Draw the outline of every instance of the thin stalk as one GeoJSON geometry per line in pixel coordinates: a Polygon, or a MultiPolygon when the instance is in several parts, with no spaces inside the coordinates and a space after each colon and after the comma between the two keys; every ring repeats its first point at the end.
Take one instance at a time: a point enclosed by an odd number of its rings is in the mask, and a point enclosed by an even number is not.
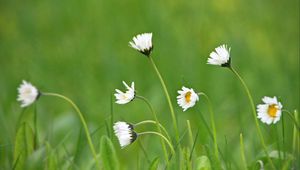
{"type": "Polygon", "coordinates": [[[42,93],[42,95],[49,96],[54,96],[65,100],[70,103],[75,110],[77,112],[80,119],[83,125],[83,127],[85,131],[89,146],[91,150],[95,161],[99,170],[101,170],[100,164],[97,158],[97,155],[89,133],[88,127],[84,118],[83,115],[80,110],[74,102],[70,99],[62,95],[54,93],[42,93]]]}
{"type": "Polygon", "coordinates": [[[220,162],[218,151],[217,136],[215,123],[214,118],[214,114],[211,102],[208,96],[204,93],[198,93],[199,97],[200,95],[204,96],[208,103],[209,110],[210,114],[211,123],[213,131],[214,148],[215,155],[218,162],[219,164],[220,162]]]}
{"type": "Polygon", "coordinates": [[[287,113],[290,118],[292,119],[294,124],[295,124],[296,128],[298,128],[298,130],[300,130],[300,126],[296,119],[292,114],[293,113],[291,113],[287,110],[283,110],[281,111],[287,113]]]}
{"type": "Polygon", "coordinates": [[[37,120],[37,108],[35,107],[37,107],[35,103],[34,106],[34,134],[35,132],[34,141],[34,149],[37,149],[38,147],[39,142],[38,141],[38,135],[37,120]]]}
{"type": "Polygon", "coordinates": [[[277,147],[279,159],[278,163],[279,161],[279,167],[282,167],[282,161],[283,163],[282,155],[282,151],[284,154],[284,150],[281,148],[280,135],[280,131],[279,133],[280,130],[278,126],[276,126],[276,137],[277,143],[276,141],[277,145],[277,147]]]}
{"type": "Polygon", "coordinates": [[[150,160],[148,155],[141,141],[142,140],[138,140],[138,143],[140,147],[143,152],[144,155],[146,159],[149,164],[151,163],[151,160],[150,160]]]}
{"type": "Polygon", "coordinates": [[[166,142],[170,148],[173,155],[174,153],[175,155],[175,151],[171,143],[165,136],[160,133],[152,131],[145,131],[147,132],[142,132],[138,133],[138,136],[140,136],[148,134],[154,134],[159,136],[166,141],[166,142]]]}
{"type": "MultiPolygon", "coordinates": [[[[148,107],[150,110],[156,122],[157,129],[159,133],[162,133],[162,131],[160,127],[160,124],[155,111],[154,110],[150,102],[145,97],[136,95],[136,98],[140,99],[145,102],[148,107]]],[[[164,142],[161,138],[161,142],[165,158],[168,163],[168,155],[166,147],[164,142]]]]}
{"type": "MultiPolygon", "coordinates": [[[[133,125],[136,126],[137,126],[145,124],[150,124],[148,123],[153,124],[157,124],[157,122],[152,120],[146,120],[139,122],[133,125]]],[[[159,124],[160,127],[166,135],[169,140],[171,140],[171,139],[167,131],[163,125],[159,124]]]]}
{"type": "Polygon", "coordinates": [[[263,149],[272,168],[272,169],[276,169],[270,157],[269,156],[265,142],[260,128],[259,125],[258,119],[257,119],[255,107],[252,96],[246,84],[242,78],[238,73],[233,67],[229,67],[229,68],[238,78],[242,84],[247,94],[251,107],[253,115],[253,117],[255,121],[255,123],[259,138],[260,138],[261,143],[263,147],[263,149]]]}
{"type": "Polygon", "coordinates": [[[243,168],[246,170],[247,170],[247,165],[245,155],[244,145],[242,132],[241,134],[240,132],[240,152],[243,164],[243,168]]]}
{"type": "MultiPolygon", "coordinates": [[[[213,133],[211,131],[210,126],[209,128],[208,124],[203,116],[201,112],[199,112],[200,117],[207,131],[208,132],[211,139],[214,140],[213,133]]],[[[222,152],[220,148],[218,146],[218,150],[223,160],[225,160],[225,157],[222,152]]]]}
{"type": "Polygon", "coordinates": [[[110,128],[111,133],[110,136],[112,137],[114,132],[113,131],[114,117],[114,112],[113,105],[114,107],[113,102],[113,94],[111,94],[110,105],[110,113],[111,117],[110,120],[110,124],[111,130],[110,128]]]}
{"type": "Polygon", "coordinates": [[[188,131],[190,144],[192,147],[193,143],[193,136],[191,128],[190,121],[188,120],[186,120],[187,124],[188,131]]]}
{"type": "Polygon", "coordinates": [[[284,160],[286,160],[285,145],[285,137],[284,122],[284,115],[282,115],[282,124],[281,122],[282,128],[282,144],[283,148],[284,160]]]}
{"type": "MultiPolygon", "coordinates": [[[[163,90],[165,94],[166,98],[168,102],[169,107],[171,114],[174,128],[176,136],[176,141],[178,144],[179,140],[179,133],[178,129],[176,116],[174,110],[171,100],[169,95],[168,90],[162,77],[156,65],[151,56],[148,56],[149,60],[153,67],[160,81],[163,88],[163,90]]],[[[179,145],[180,147],[180,144],[179,145]]]]}
{"type": "MultiPolygon", "coordinates": [[[[198,138],[199,132],[199,128],[198,128],[195,138],[193,142],[192,147],[189,158],[190,161],[192,161],[192,156],[195,149],[196,143],[198,138]]],[[[197,156],[197,153],[194,154],[197,156]]]]}
{"type": "MultiPolygon", "coordinates": [[[[300,158],[299,159],[300,155],[300,148],[299,144],[300,146],[299,141],[300,137],[299,130],[298,131],[296,125],[294,125],[293,134],[293,155],[295,155],[296,159],[294,159],[294,165],[295,167],[293,168],[297,168],[297,160],[299,160],[300,158]]],[[[299,121],[298,113],[296,109],[294,112],[294,115],[296,123],[300,122],[299,121]]]]}

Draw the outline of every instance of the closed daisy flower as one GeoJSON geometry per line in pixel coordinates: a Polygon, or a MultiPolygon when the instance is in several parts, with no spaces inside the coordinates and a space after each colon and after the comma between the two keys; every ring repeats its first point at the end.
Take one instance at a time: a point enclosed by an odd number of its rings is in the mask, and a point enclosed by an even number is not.
{"type": "Polygon", "coordinates": [[[179,105],[179,106],[183,108],[183,111],[185,111],[189,108],[194,106],[197,101],[199,100],[199,96],[196,94],[192,88],[190,89],[183,86],[181,91],[180,89],[178,92],[180,94],[177,97],[177,102],[179,105]]]}
{"type": "Polygon", "coordinates": [[[226,48],[228,47],[226,45],[222,45],[220,46],[214,49],[216,50],[210,53],[210,59],[209,57],[207,63],[213,65],[218,65],[224,67],[230,67],[230,48],[226,48]]]}
{"type": "Polygon", "coordinates": [[[281,103],[276,100],[278,99],[274,96],[273,98],[265,96],[262,100],[264,103],[265,104],[261,104],[257,105],[257,109],[258,115],[257,117],[264,123],[268,124],[268,125],[272,123],[274,124],[279,121],[281,116],[282,108],[283,107],[281,103]]]}
{"type": "Polygon", "coordinates": [[[18,89],[18,96],[17,101],[20,101],[21,103],[21,107],[25,107],[30,105],[36,101],[40,94],[37,88],[30,83],[23,80],[23,81],[19,88],[18,89]]]}
{"type": "Polygon", "coordinates": [[[129,43],[130,46],[143,54],[147,56],[149,56],[151,52],[153,47],[152,44],[152,33],[142,33],[144,34],[140,34],[134,37],[132,41],[130,42],[129,43]]]}
{"type": "Polygon", "coordinates": [[[118,92],[114,94],[116,98],[116,103],[119,104],[124,104],[128,103],[134,99],[135,95],[135,93],[134,82],[131,83],[131,87],[130,87],[126,84],[127,83],[123,81],[124,86],[128,89],[127,90],[126,92],[123,92],[118,89],[116,89],[116,92],[118,92]]]}
{"type": "Polygon", "coordinates": [[[120,144],[121,148],[123,148],[129,145],[135,141],[137,137],[137,134],[134,132],[133,127],[132,125],[126,122],[122,122],[118,121],[120,122],[116,122],[113,127],[114,131],[115,134],[118,139],[118,140],[120,144]]]}

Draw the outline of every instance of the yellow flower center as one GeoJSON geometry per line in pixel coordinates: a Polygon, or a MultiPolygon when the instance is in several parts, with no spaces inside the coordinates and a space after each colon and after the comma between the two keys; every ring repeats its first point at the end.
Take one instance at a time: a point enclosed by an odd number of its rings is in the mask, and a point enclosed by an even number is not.
{"type": "Polygon", "coordinates": [[[31,93],[31,89],[29,88],[28,88],[24,90],[24,94],[29,95],[31,93]]]}
{"type": "Polygon", "coordinates": [[[188,104],[191,100],[191,95],[192,93],[191,92],[187,92],[185,95],[185,99],[188,104]]]}
{"type": "Polygon", "coordinates": [[[276,104],[273,104],[268,107],[268,111],[267,112],[270,117],[275,118],[276,116],[276,112],[277,114],[278,109],[276,104]]]}

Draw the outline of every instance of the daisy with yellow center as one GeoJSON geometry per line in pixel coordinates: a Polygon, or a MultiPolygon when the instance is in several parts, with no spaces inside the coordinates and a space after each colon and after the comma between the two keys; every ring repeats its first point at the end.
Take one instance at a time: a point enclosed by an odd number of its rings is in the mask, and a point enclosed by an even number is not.
{"type": "Polygon", "coordinates": [[[263,104],[259,104],[257,107],[258,116],[257,117],[264,123],[268,124],[268,125],[272,123],[274,124],[280,120],[282,109],[282,104],[279,102],[278,102],[276,97],[274,96],[273,98],[265,96],[262,100],[265,103],[263,104]]]}
{"type": "Polygon", "coordinates": [[[178,92],[180,94],[177,97],[177,102],[179,106],[183,108],[183,111],[185,111],[189,108],[193,107],[199,99],[199,96],[195,93],[193,89],[191,87],[190,89],[183,86],[181,91],[180,89],[178,92]]]}

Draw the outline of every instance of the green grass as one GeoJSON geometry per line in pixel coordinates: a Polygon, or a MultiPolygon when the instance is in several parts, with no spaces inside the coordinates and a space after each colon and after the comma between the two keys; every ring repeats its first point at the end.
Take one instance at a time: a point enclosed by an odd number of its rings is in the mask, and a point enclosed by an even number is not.
{"type": "MultiPolygon", "coordinates": [[[[93,159],[80,120],[71,106],[67,103],[51,97],[41,97],[35,105],[22,109],[17,101],[17,88],[23,79],[29,81],[43,91],[59,93],[71,98],[82,111],[92,134],[92,139],[101,160],[100,149],[101,138],[105,135],[111,137],[118,161],[121,169],[142,169],[150,167],[161,167],[165,159],[159,137],[145,135],[128,147],[121,149],[115,137],[110,134],[111,96],[115,88],[122,88],[122,79],[127,82],[134,81],[139,94],[147,98],[153,106],[159,120],[164,125],[175,143],[175,133],[168,105],[159,81],[153,69],[146,58],[128,46],[128,42],[137,34],[145,32],[153,32],[154,49],[152,56],[165,80],[178,120],[179,135],[185,134],[181,141],[182,153],[182,162],[187,162],[192,145],[186,121],[189,120],[193,138],[197,137],[193,154],[193,165],[181,165],[194,167],[212,166],[206,158],[213,159],[214,151],[214,144],[199,114],[201,113],[211,128],[207,102],[202,96],[195,107],[183,112],[176,103],[177,92],[183,85],[207,94],[213,105],[219,148],[226,159],[224,166],[228,169],[241,169],[245,166],[241,157],[240,134],[243,134],[243,145],[247,166],[253,166],[257,160],[266,161],[258,136],[247,96],[237,78],[229,70],[205,64],[209,54],[215,47],[224,43],[231,47],[232,64],[245,80],[251,92],[255,105],[260,103],[263,96],[277,96],[285,108],[291,112],[295,109],[299,110],[299,40],[299,0],[279,1],[261,1],[215,0],[211,1],[197,0],[140,1],[136,0],[122,1],[113,0],[107,1],[51,0],[29,1],[4,0],[0,3],[0,169],[13,169],[15,158],[14,153],[16,148],[23,145],[16,145],[16,139],[23,138],[17,133],[24,121],[36,133],[37,128],[38,137],[36,146],[25,161],[27,169],[42,169],[54,167],[61,169],[95,169],[93,159]],[[34,109],[36,105],[37,119],[36,130],[34,126],[34,109]],[[139,141],[145,150],[145,155],[139,141]]],[[[291,158],[295,149],[293,145],[293,122],[284,112],[284,144],[282,140],[281,127],[283,118],[277,124],[269,126],[258,121],[268,149],[285,151],[289,162],[274,160],[275,166],[290,167],[295,160],[291,158]]],[[[134,123],[149,119],[154,120],[153,116],[145,104],[138,99],[126,105],[113,105],[114,120],[123,120],[134,123]]],[[[157,130],[156,125],[138,127],[137,132],[157,130]]],[[[175,157],[171,162],[171,168],[179,168],[175,157]]],[[[106,146],[111,146],[107,139],[106,146]]]]}

